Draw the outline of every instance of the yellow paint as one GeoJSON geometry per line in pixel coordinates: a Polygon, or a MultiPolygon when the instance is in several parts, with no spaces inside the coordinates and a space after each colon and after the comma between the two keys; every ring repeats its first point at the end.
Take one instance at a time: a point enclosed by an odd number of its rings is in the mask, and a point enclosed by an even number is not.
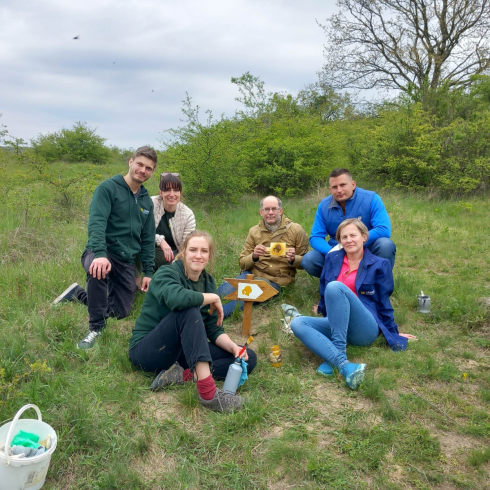
{"type": "Polygon", "coordinates": [[[248,297],[252,291],[252,289],[250,285],[246,285],[242,290],[242,292],[241,294],[246,296],[248,297]]]}
{"type": "Polygon", "coordinates": [[[286,243],[271,243],[270,252],[271,255],[274,256],[284,257],[286,254],[286,243]]]}

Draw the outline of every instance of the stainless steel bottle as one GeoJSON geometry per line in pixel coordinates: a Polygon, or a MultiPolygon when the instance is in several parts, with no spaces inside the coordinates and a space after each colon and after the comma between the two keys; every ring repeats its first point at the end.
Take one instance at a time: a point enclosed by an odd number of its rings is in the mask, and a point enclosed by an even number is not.
{"type": "Polygon", "coordinates": [[[228,393],[235,394],[238,386],[239,381],[243,372],[241,362],[238,357],[235,362],[230,365],[227,375],[225,379],[223,387],[223,391],[228,393]]]}

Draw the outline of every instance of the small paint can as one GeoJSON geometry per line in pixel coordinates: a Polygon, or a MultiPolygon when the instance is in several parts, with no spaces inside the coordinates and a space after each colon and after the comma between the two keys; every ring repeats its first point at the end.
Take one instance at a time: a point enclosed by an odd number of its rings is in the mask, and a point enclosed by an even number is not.
{"type": "Polygon", "coordinates": [[[418,297],[418,312],[426,314],[430,313],[430,309],[431,303],[430,296],[426,295],[425,295],[422,290],[421,293],[418,297]]]}
{"type": "Polygon", "coordinates": [[[276,367],[277,368],[282,366],[282,359],[280,347],[278,345],[274,345],[270,350],[269,359],[272,367],[276,367]]]}

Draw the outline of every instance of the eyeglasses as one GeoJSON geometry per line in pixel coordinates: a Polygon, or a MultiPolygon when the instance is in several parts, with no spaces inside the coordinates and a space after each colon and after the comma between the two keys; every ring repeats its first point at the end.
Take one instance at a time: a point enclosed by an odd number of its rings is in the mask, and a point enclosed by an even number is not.
{"type": "Polygon", "coordinates": [[[268,212],[273,211],[271,212],[275,213],[281,209],[282,208],[275,207],[271,207],[273,208],[266,207],[268,208],[262,208],[263,211],[268,212]]]}
{"type": "Polygon", "coordinates": [[[165,177],[169,175],[176,176],[174,177],[179,177],[179,173],[177,172],[165,172],[160,174],[161,177],[165,177]]]}

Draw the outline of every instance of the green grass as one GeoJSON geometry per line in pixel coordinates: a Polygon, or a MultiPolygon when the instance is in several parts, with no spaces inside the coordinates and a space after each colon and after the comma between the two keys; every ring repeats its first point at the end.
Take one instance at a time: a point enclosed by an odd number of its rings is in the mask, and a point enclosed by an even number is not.
{"type": "MultiPolygon", "coordinates": [[[[85,245],[88,204],[95,182],[82,182],[69,208],[41,181],[22,187],[23,168],[6,163],[5,173],[18,184],[7,191],[0,225],[0,422],[11,418],[22,405],[35,402],[41,409],[44,419],[57,430],[59,441],[44,488],[55,489],[270,489],[296,488],[313,489],[445,489],[490,488],[490,334],[488,309],[479,299],[490,297],[490,243],[488,239],[490,211],[487,199],[476,198],[464,203],[379,190],[393,221],[393,238],[398,247],[393,302],[400,330],[419,336],[405,353],[393,353],[379,340],[369,348],[348,348],[349,359],[368,363],[367,379],[359,392],[348,391],[339,375],[327,379],[314,374],[320,360],[280,329],[281,302],[292,303],[307,315],[318,298],[318,281],[300,271],[296,281],[278,297],[254,310],[253,329],[259,332],[253,347],[258,353],[258,366],[241,391],[250,400],[243,412],[225,416],[200,409],[193,384],[156,393],[148,391],[152,377],[134,369],[127,357],[128,341],[144,297],[139,294],[130,318],[118,322],[111,319],[100,343],[90,352],[81,352],[74,347],[87,330],[87,310],[79,304],[65,304],[53,309],[49,303],[72,281],[85,282],[79,257],[85,245]],[[269,365],[266,354],[275,342],[282,346],[283,366],[277,369],[269,365]],[[419,290],[431,295],[432,313],[424,316],[416,312],[419,290]]],[[[237,260],[249,228],[258,222],[258,197],[245,197],[238,207],[211,209],[187,197],[183,194],[196,215],[198,226],[215,236],[219,252],[213,274],[218,282],[239,272],[237,260]]],[[[284,201],[284,213],[310,230],[319,200],[327,193],[321,192],[284,201]]],[[[126,169],[123,163],[103,166],[54,164],[52,172],[72,177],[91,170],[99,181],[126,169]]],[[[240,312],[224,325],[231,336],[240,341],[240,312]]],[[[154,177],[147,187],[156,194],[157,181],[154,177]]]]}

